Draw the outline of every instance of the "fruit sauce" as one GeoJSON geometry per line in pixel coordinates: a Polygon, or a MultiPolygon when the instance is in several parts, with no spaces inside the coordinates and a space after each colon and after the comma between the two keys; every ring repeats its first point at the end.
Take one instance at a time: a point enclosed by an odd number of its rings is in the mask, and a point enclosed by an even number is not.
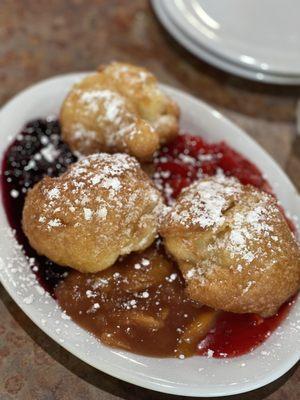
{"type": "Polygon", "coordinates": [[[58,121],[50,119],[46,120],[36,120],[28,123],[18,135],[15,140],[8,148],[2,162],[1,184],[2,196],[9,224],[15,231],[16,238],[19,243],[23,245],[25,253],[28,257],[35,259],[34,270],[38,279],[40,284],[52,295],[54,294],[54,288],[68,270],[57,265],[45,257],[38,255],[34,249],[30,246],[26,237],[23,232],[21,223],[23,207],[27,191],[36,183],[47,175],[54,177],[65,171],[69,164],[76,161],[76,157],[71,153],[66,144],[61,141],[60,134],[60,127],[58,121]]]}
{"type": "MultiPolygon", "coordinates": [[[[18,241],[23,247],[26,255],[35,260],[33,269],[41,285],[54,297],[57,285],[62,282],[68,274],[69,269],[60,267],[45,257],[39,255],[30,246],[22,230],[22,211],[26,194],[29,189],[46,175],[57,176],[64,172],[70,164],[76,161],[76,157],[61,139],[59,121],[50,118],[45,120],[36,120],[28,123],[8,148],[2,162],[1,187],[3,201],[9,223],[14,230],[18,241]]],[[[162,148],[155,157],[153,178],[155,183],[163,193],[167,203],[172,204],[182,189],[195,180],[207,175],[211,176],[220,173],[238,178],[243,184],[251,184],[272,194],[270,186],[257,167],[243,157],[223,142],[215,144],[206,143],[202,138],[188,134],[181,134],[172,143],[162,148]]],[[[247,353],[263,342],[276,328],[286,316],[293,302],[284,303],[276,315],[265,319],[253,314],[236,314],[223,312],[219,313],[214,326],[204,338],[198,344],[197,349],[198,354],[216,357],[232,357],[247,353]]]]}

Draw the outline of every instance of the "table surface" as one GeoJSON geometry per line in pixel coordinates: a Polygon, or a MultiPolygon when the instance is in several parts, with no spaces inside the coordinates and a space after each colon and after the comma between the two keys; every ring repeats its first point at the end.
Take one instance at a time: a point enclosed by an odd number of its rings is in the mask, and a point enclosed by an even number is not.
{"type": "MultiPolygon", "coordinates": [[[[28,85],[51,76],[72,71],[83,71],[95,69],[99,64],[115,60],[127,61],[145,66],[152,70],[161,81],[191,93],[213,105],[243,128],[261,144],[265,147],[287,172],[297,187],[300,188],[300,137],[296,135],[296,107],[300,94],[300,87],[286,87],[253,83],[222,72],[195,58],[173,40],[158,22],[147,0],[64,0],[13,0],[1,0],[0,15],[0,105],[28,85]]],[[[0,314],[0,399],[86,400],[91,399],[111,400],[116,399],[170,399],[174,397],[142,389],[110,377],[85,364],[64,350],[50,339],[31,322],[1,287],[0,314]]],[[[299,400],[300,396],[300,370],[296,367],[276,382],[251,393],[230,397],[237,399],[299,400]]]]}

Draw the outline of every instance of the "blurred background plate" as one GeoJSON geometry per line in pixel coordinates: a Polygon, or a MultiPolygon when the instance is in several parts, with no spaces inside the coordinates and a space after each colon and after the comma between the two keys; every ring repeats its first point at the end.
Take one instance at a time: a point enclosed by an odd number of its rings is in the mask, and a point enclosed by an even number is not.
{"type": "Polygon", "coordinates": [[[235,0],[226,0],[226,10],[223,3],[215,0],[171,0],[164,2],[157,0],[152,0],[153,6],[161,22],[171,34],[185,47],[198,57],[203,59],[209,63],[226,71],[253,80],[281,84],[300,84],[300,24],[296,25],[296,19],[294,13],[299,9],[300,16],[300,2],[296,3],[295,0],[288,0],[284,3],[279,0],[263,0],[259,15],[257,15],[258,2],[245,0],[241,3],[235,0]],[[293,18],[288,16],[293,13],[293,18]]]}

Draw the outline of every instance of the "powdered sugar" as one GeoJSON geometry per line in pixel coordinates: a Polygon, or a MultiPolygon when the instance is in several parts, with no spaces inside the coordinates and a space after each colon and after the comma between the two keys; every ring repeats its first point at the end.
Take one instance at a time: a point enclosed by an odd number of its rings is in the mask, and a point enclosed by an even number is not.
{"type": "Polygon", "coordinates": [[[58,199],[60,195],[60,190],[58,188],[54,187],[53,189],[49,190],[48,194],[48,198],[51,200],[54,199],[58,199]]]}
{"type": "Polygon", "coordinates": [[[257,257],[262,255],[260,246],[253,246],[253,243],[256,243],[260,241],[277,242],[279,237],[272,235],[274,229],[273,224],[274,222],[272,217],[279,211],[270,199],[269,195],[261,193],[258,200],[250,206],[247,206],[239,212],[234,213],[233,217],[231,220],[231,230],[228,242],[226,242],[227,250],[232,254],[240,257],[245,263],[249,264],[257,257]],[[258,247],[255,251],[254,248],[258,247]]]}
{"type": "Polygon", "coordinates": [[[102,187],[109,189],[112,188],[114,190],[118,191],[121,187],[121,183],[119,179],[115,177],[111,178],[109,178],[103,179],[102,183],[102,187]]]}
{"type": "Polygon", "coordinates": [[[121,114],[125,105],[125,99],[117,93],[113,91],[106,89],[99,89],[86,91],[82,91],[77,88],[77,93],[79,93],[79,101],[82,105],[86,106],[89,112],[98,113],[96,112],[103,111],[103,115],[101,115],[101,118],[104,118],[109,121],[113,122],[117,124],[120,122],[121,114]]]}
{"type": "Polygon", "coordinates": [[[73,165],[65,175],[61,177],[52,180],[53,184],[49,188],[43,187],[43,191],[49,201],[43,204],[43,211],[38,220],[40,224],[46,223],[49,229],[51,229],[62,226],[60,215],[65,212],[61,207],[62,203],[62,196],[69,212],[74,213],[81,208],[83,216],[85,221],[91,221],[94,215],[101,219],[105,219],[110,208],[114,207],[119,202],[117,193],[122,189],[121,177],[124,173],[131,173],[138,168],[138,164],[136,160],[124,154],[120,154],[110,155],[103,153],[85,158],[73,165]],[[99,190],[108,190],[108,198],[101,195],[97,197],[98,208],[95,211],[94,197],[94,193],[100,193],[99,190]],[[91,192],[94,185],[96,192],[91,192]],[[69,177],[66,181],[63,177],[69,177]],[[108,200],[113,203],[108,203],[108,200]]]}
{"type": "Polygon", "coordinates": [[[93,215],[93,211],[92,210],[88,208],[84,208],[83,210],[84,212],[84,216],[85,220],[89,221],[91,220],[93,215]]]}
{"type": "Polygon", "coordinates": [[[105,207],[100,207],[97,211],[96,213],[99,218],[104,219],[106,218],[107,214],[107,208],[105,207]]]}
{"type": "Polygon", "coordinates": [[[174,223],[188,227],[189,226],[199,226],[200,228],[217,227],[221,225],[224,221],[223,213],[233,200],[236,195],[241,192],[241,186],[236,180],[232,178],[217,177],[213,179],[198,181],[193,184],[187,189],[183,190],[183,194],[179,201],[175,205],[169,215],[170,220],[174,223]]]}
{"type": "Polygon", "coordinates": [[[141,68],[135,67],[129,65],[113,62],[106,70],[112,77],[114,79],[121,82],[125,80],[128,84],[127,90],[134,93],[135,87],[136,85],[140,85],[148,82],[150,78],[154,76],[147,71],[141,68]]]}
{"type": "Polygon", "coordinates": [[[62,224],[60,220],[56,218],[57,219],[50,220],[48,223],[48,227],[52,228],[54,227],[58,227],[62,226],[62,224]]]}
{"type": "Polygon", "coordinates": [[[87,144],[90,144],[96,137],[97,136],[96,131],[91,130],[86,128],[82,123],[77,122],[72,125],[73,134],[73,138],[76,140],[82,140],[87,141],[87,144]]]}
{"type": "Polygon", "coordinates": [[[47,162],[53,162],[56,158],[58,156],[59,152],[52,143],[50,143],[40,151],[41,155],[44,157],[47,162]]]}
{"type": "MultiPolygon", "coordinates": [[[[104,147],[123,148],[127,148],[127,142],[132,138],[139,133],[139,129],[137,125],[137,115],[128,106],[128,100],[116,91],[101,87],[93,90],[89,90],[77,88],[73,90],[78,95],[78,104],[80,108],[80,113],[87,116],[94,121],[94,130],[79,121],[72,125],[72,136],[74,140],[78,142],[77,147],[82,151],[85,147],[89,148],[92,144],[96,145],[104,141],[104,147]]],[[[154,132],[149,124],[148,129],[154,132]]]]}
{"type": "Polygon", "coordinates": [[[12,198],[18,198],[19,194],[20,193],[16,190],[15,189],[11,190],[10,194],[12,198]]]}

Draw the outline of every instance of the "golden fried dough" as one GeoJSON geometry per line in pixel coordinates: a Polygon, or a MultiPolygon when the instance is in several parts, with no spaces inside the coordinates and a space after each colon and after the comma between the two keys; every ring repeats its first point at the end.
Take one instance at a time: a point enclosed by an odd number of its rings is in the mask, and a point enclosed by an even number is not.
{"type": "Polygon", "coordinates": [[[300,285],[300,249],[273,197],[249,185],[243,186],[233,178],[217,177],[196,182],[182,192],[174,206],[166,215],[162,224],[161,231],[167,250],[177,261],[186,281],[188,295],[193,299],[214,308],[237,313],[257,313],[263,316],[269,316],[275,313],[281,304],[296,292],[300,285]]]}
{"type": "Polygon", "coordinates": [[[141,169],[137,161],[126,154],[111,154],[101,153],[86,157],[71,166],[64,174],[57,178],[46,177],[33,188],[27,195],[23,212],[23,229],[31,245],[38,253],[46,256],[58,264],[71,267],[82,272],[96,272],[107,268],[113,264],[119,256],[142,250],[148,247],[154,240],[157,235],[158,221],[158,215],[162,205],[161,195],[154,187],[150,179],[141,169]]]}
{"type": "Polygon", "coordinates": [[[62,107],[60,117],[63,139],[68,143],[72,150],[86,155],[102,151],[113,153],[119,151],[128,153],[144,161],[150,159],[161,144],[170,140],[176,136],[178,132],[179,109],[177,105],[159,89],[156,78],[146,69],[123,63],[114,62],[106,66],[101,67],[97,72],[84,78],[81,82],[75,84],[65,100],[62,107]]]}

